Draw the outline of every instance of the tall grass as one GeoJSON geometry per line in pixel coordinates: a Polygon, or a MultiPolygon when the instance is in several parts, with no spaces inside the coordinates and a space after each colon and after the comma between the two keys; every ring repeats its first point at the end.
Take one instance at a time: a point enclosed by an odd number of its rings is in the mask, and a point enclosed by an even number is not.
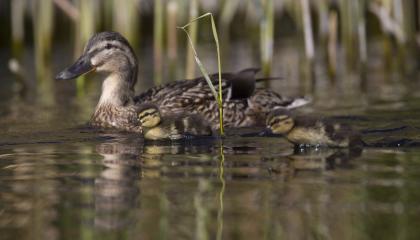
{"type": "MultiPolygon", "coordinates": [[[[295,37],[300,41],[296,51],[301,51],[303,63],[313,62],[319,54],[326,50],[327,63],[322,66],[332,79],[346,79],[336,77],[343,68],[337,65],[343,61],[345,68],[359,66],[351,71],[366,71],[366,66],[370,61],[370,40],[379,40],[383,42],[382,50],[384,70],[388,70],[399,64],[402,72],[415,69],[416,65],[407,63],[415,62],[420,48],[420,3],[407,0],[324,0],[320,1],[300,0],[250,0],[246,2],[239,0],[218,1],[220,5],[213,9],[222,30],[226,47],[230,40],[229,36],[241,31],[241,39],[252,43],[252,46],[259,46],[260,62],[255,64],[262,66],[266,75],[270,74],[275,50],[274,42],[282,43],[284,35],[283,28],[285,16],[297,28],[295,37]],[[247,19],[246,24],[242,24],[238,19],[247,19]],[[244,6],[248,6],[252,11],[244,11],[244,6]],[[280,41],[273,40],[280,37],[280,41]]],[[[73,24],[76,30],[74,33],[76,53],[80,55],[81,47],[96,30],[114,30],[120,32],[131,41],[139,36],[139,25],[146,25],[146,21],[141,22],[141,18],[153,16],[154,63],[154,78],[156,84],[161,84],[165,71],[166,55],[171,64],[169,71],[182,68],[173,66],[178,56],[175,49],[182,44],[177,41],[173,30],[176,22],[183,21],[189,16],[191,23],[188,27],[188,33],[194,46],[200,41],[197,31],[197,18],[201,11],[206,12],[209,0],[194,0],[190,1],[174,0],[157,0],[153,1],[133,0],[120,1],[112,0],[97,1],[93,0],[35,0],[31,1],[13,0],[10,5],[11,17],[10,22],[12,30],[10,34],[12,50],[15,57],[22,55],[22,46],[25,32],[30,32],[24,26],[25,6],[34,6],[32,23],[34,32],[35,63],[38,79],[44,78],[49,55],[52,50],[52,37],[59,36],[61,29],[52,27],[56,19],[66,17],[70,19],[67,24],[73,24]],[[60,13],[53,15],[54,3],[60,13]],[[169,45],[164,44],[166,37],[169,45]]],[[[188,79],[195,75],[196,61],[192,49],[188,49],[185,74],[188,79]]],[[[304,85],[305,78],[300,78],[304,85]]],[[[279,66],[284,63],[275,63],[279,66]]]]}
{"type": "Polygon", "coordinates": [[[263,74],[267,76],[271,73],[272,60],[273,56],[274,49],[274,13],[273,4],[274,4],[273,0],[262,0],[264,13],[261,20],[260,25],[260,39],[261,57],[263,74]]]}
{"type": "MultiPolygon", "coordinates": [[[[83,47],[96,30],[96,18],[94,8],[95,10],[95,2],[92,0],[78,0],[76,3],[80,13],[80,17],[76,24],[76,46],[74,54],[76,59],[82,51],[83,47]]],[[[85,75],[77,78],[76,82],[77,94],[80,95],[84,95],[85,81],[85,75]]]]}
{"type": "MultiPolygon", "coordinates": [[[[189,26],[188,30],[189,38],[194,46],[197,42],[197,38],[198,24],[194,19],[196,19],[198,15],[198,0],[191,0],[189,3],[189,20],[191,24],[189,26]]],[[[186,70],[185,75],[187,79],[190,79],[194,77],[195,73],[195,67],[193,53],[191,48],[188,48],[186,58],[186,70]]]]}
{"type": "Polygon", "coordinates": [[[217,228],[216,239],[218,240],[222,240],[223,238],[223,229],[224,223],[223,219],[224,211],[224,196],[226,189],[226,183],[224,175],[224,167],[225,159],[223,147],[223,142],[221,142],[220,145],[220,157],[219,174],[219,178],[221,185],[221,187],[219,193],[219,206],[217,214],[217,228]]]}
{"type": "Polygon", "coordinates": [[[168,29],[167,32],[167,52],[169,68],[169,73],[168,75],[172,77],[176,76],[177,70],[176,72],[177,66],[178,47],[177,34],[177,21],[178,15],[177,13],[179,10],[178,2],[175,0],[170,0],[167,5],[166,11],[167,13],[167,19],[166,23],[168,29]]]}
{"type": "Polygon", "coordinates": [[[23,44],[25,31],[24,26],[24,16],[26,5],[25,0],[16,0],[11,2],[11,15],[12,35],[11,33],[12,41],[12,52],[14,56],[14,57],[19,58],[21,57],[23,49],[23,44]]]}
{"type": "Polygon", "coordinates": [[[54,11],[53,4],[52,0],[37,0],[33,3],[34,8],[33,9],[34,13],[33,15],[34,19],[33,24],[34,31],[35,49],[35,63],[37,84],[37,89],[38,93],[43,95],[41,101],[49,104],[54,103],[54,97],[53,93],[54,85],[54,81],[52,80],[51,67],[51,56],[52,50],[51,48],[53,32],[53,19],[54,11]]]}
{"type": "Polygon", "coordinates": [[[217,30],[214,19],[212,13],[206,13],[194,19],[187,24],[179,28],[183,30],[186,34],[190,44],[196,62],[200,70],[208,84],[211,90],[218,105],[219,111],[219,119],[220,133],[223,137],[224,133],[223,118],[223,105],[222,86],[222,82],[221,73],[222,75],[221,62],[220,51],[219,40],[217,30]],[[218,94],[209,76],[208,72],[204,66],[199,58],[196,50],[195,49],[194,44],[190,36],[190,35],[186,29],[189,26],[193,23],[205,17],[210,17],[211,22],[212,32],[216,46],[218,67],[218,76],[219,84],[218,94]]]}
{"type": "Polygon", "coordinates": [[[155,2],[154,17],[154,78],[155,84],[159,85],[162,83],[163,73],[163,56],[162,58],[163,52],[163,2],[162,0],[156,0],[155,2]]]}

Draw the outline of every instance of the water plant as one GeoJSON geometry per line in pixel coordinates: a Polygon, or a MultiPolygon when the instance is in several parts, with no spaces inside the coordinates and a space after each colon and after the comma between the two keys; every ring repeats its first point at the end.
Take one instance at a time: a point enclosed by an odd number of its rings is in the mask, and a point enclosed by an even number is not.
{"type": "Polygon", "coordinates": [[[189,42],[196,62],[199,68],[210,88],[218,105],[219,111],[220,133],[223,137],[224,133],[223,120],[223,98],[222,94],[221,63],[220,51],[218,35],[213,15],[212,13],[206,13],[194,19],[185,25],[178,28],[184,31],[187,37],[189,42]],[[209,76],[208,72],[199,58],[197,52],[195,48],[192,40],[186,28],[190,26],[193,23],[205,17],[210,17],[212,30],[213,35],[216,46],[218,63],[218,87],[219,85],[218,94],[209,76]]]}

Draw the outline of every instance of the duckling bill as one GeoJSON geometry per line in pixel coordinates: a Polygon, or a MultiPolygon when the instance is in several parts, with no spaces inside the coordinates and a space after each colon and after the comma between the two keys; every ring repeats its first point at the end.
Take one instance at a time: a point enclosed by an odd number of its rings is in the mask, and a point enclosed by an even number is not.
{"type": "Polygon", "coordinates": [[[144,103],[139,106],[138,111],[138,120],[143,129],[144,138],[148,140],[177,140],[186,139],[190,137],[211,136],[213,133],[210,124],[200,116],[195,114],[188,115],[182,114],[162,117],[161,113],[156,105],[144,103]]]}
{"type": "Polygon", "coordinates": [[[317,145],[333,147],[342,147],[340,148],[362,146],[362,142],[359,133],[346,124],[336,123],[321,119],[303,116],[298,116],[293,114],[289,111],[282,109],[278,109],[269,114],[266,121],[267,127],[272,133],[284,135],[289,141],[297,145],[317,145]]]}

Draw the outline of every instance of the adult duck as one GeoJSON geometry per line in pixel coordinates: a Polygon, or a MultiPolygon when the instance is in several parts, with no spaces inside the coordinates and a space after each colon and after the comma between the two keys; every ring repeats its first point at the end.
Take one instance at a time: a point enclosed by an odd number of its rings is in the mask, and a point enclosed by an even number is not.
{"type": "MultiPolygon", "coordinates": [[[[73,79],[83,74],[94,71],[104,74],[101,96],[90,122],[93,126],[107,128],[115,128],[130,131],[141,132],[142,130],[137,121],[136,105],[145,102],[153,103],[159,108],[162,115],[187,112],[201,115],[211,124],[214,129],[218,128],[218,106],[204,77],[190,80],[180,80],[152,88],[135,97],[134,86],[137,80],[138,63],[135,54],[128,41],[120,34],[116,32],[100,32],[90,38],[82,54],[75,63],[61,72],[56,76],[57,80],[73,79]]],[[[223,73],[222,78],[223,101],[224,111],[224,123],[226,127],[246,127],[258,125],[264,125],[267,114],[277,108],[296,108],[309,102],[302,98],[286,98],[271,90],[256,88],[256,69],[247,69],[238,73],[223,73]]],[[[218,86],[217,74],[211,76],[217,90],[218,86]]]]}

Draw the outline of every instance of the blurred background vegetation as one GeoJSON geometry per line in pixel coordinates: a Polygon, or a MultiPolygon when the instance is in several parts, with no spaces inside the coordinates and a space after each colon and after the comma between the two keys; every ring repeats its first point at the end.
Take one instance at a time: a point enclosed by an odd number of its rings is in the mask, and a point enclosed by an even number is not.
{"type": "MultiPolygon", "coordinates": [[[[81,52],[84,45],[91,35],[98,31],[113,30],[122,33],[134,47],[140,60],[140,88],[177,79],[190,78],[199,75],[184,34],[175,28],[206,12],[211,12],[216,16],[221,44],[223,70],[233,71],[252,66],[261,66],[265,75],[275,74],[286,77],[286,83],[294,87],[292,92],[296,94],[313,94],[315,89],[340,84],[356,86],[366,90],[371,78],[369,74],[380,71],[376,78],[403,81],[409,76],[417,76],[420,63],[419,53],[420,39],[420,2],[415,0],[190,0],[7,0],[1,0],[0,5],[0,60],[3,66],[9,66],[1,72],[14,77],[12,84],[15,93],[24,94],[29,90],[37,88],[47,92],[55,88],[54,76],[59,70],[72,62],[81,52]]],[[[211,70],[216,71],[216,59],[209,21],[200,21],[188,30],[199,47],[199,53],[211,70]]],[[[75,92],[82,94],[90,85],[82,78],[75,82],[75,92]]]]}

